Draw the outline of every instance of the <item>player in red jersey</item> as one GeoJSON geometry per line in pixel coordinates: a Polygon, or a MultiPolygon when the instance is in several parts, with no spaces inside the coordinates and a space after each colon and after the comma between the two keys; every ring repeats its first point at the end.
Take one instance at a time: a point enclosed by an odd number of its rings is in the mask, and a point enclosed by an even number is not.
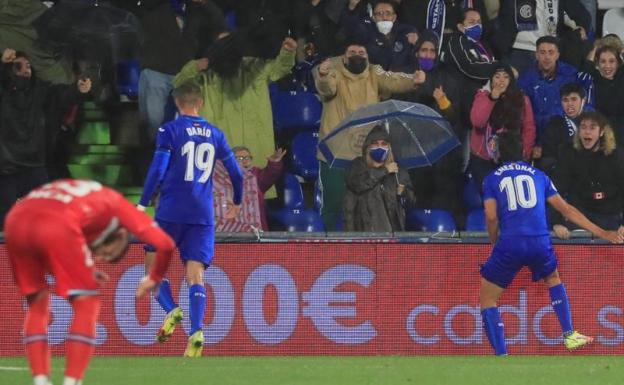
{"type": "Polygon", "coordinates": [[[9,211],[5,224],[5,238],[15,280],[22,294],[26,297],[28,308],[24,322],[24,345],[35,385],[50,385],[50,352],[47,341],[47,328],[49,321],[49,290],[45,275],[50,274],[55,277],[56,292],[70,302],[74,312],[74,316],[66,338],[66,364],[64,385],[80,385],[95,347],[96,323],[100,309],[100,301],[97,295],[98,288],[106,278],[105,274],[95,270],[94,261],[115,262],[124,255],[129,243],[129,233],[156,248],[156,261],[148,275],[141,280],[136,292],[137,297],[143,296],[157,285],[167,270],[175,246],[171,238],[156,225],[149,216],[139,211],[119,193],[96,182],[66,179],[47,184],[32,191],[9,211]]]}

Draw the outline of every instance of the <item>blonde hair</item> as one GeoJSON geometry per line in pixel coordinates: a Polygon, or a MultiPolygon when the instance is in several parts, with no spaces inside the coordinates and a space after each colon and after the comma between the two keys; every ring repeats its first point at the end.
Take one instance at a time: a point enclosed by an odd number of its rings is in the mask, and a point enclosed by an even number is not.
{"type": "MultiPolygon", "coordinates": [[[[599,139],[599,147],[598,151],[602,152],[606,155],[610,155],[616,148],[616,142],[613,130],[608,121],[602,114],[596,111],[585,111],[578,118],[581,123],[586,120],[591,120],[598,124],[599,127],[602,132],[602,135],[599,139]]],[[[578,151],[585,149],[584,148],[581,142],[580,134],[580,126],[573,138],[573,148],[578,151]]]]}
{"type": "Polygon", "coordinates": [[[201,88],[196,82],[192,81],[187,81],[174,89],[172,92],[172,95],[177,102],[181,105],[186,106],[201,106],[201,103],[203,103],[203,97],[202,93],[201,88]]]}
{"type": "Polygon", "coordinates": [[[617,34],[609,34],[598,40],[596,42],[597,49],[603,46],[610,46],[614,48],[620,53],[624,50],[624,44],[617,34]]]}

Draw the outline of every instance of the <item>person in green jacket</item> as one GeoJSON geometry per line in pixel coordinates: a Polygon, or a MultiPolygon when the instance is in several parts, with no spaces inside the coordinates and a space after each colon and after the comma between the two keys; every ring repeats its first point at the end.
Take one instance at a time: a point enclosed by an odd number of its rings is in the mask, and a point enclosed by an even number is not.
{"type": "Polygon", "coordinates": [[[63,84],[70,85],[75,83],[74,74],[70,58],[62,56],[43,45],[34,43],[39,37],[33,23],[49,8],[38,0],[0,0],[0,53],[7,48],[26,53],[33,67],[37,72],[37,77],[52,84],[63,84]]]}
{"type": "MultiPolygon", "coordinates": [[[[208,57],[188,62],[176,76],[173,82],[174,87],[192,79],[200,84],[205,102],[200,112],[201,116],[222,130],[226,135],[228,142],[247,147],[251,153],[264,154],[273,153],[275,149],[272,113],[268,86],[269,82],[275,81],[288,74],[295,63],[295,52],[298,44],[290,37],[284,39],[280,53],[275,59],[268,60],[250,57],[242,57],[242,44],[240,35],[222,33],[207,53],[208,57]]],[[[254,166],[259,167],[265,166],[254,161],[254,166]]]]}

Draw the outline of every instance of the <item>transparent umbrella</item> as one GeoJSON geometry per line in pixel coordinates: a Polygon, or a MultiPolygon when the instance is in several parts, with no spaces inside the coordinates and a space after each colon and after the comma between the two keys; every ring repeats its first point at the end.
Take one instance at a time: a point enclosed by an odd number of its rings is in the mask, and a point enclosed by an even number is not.
{"type": "Polygon", "coordinates": [[[360,108],[351,114],[335,128],[332,132],[319,142],[319,149],[326,159],[330,167],[347,167],[353,159],[362,154],[362,146],[367,135],[374,126],[382,125],[389,134],[394,158],[400,166],[407,169],[431,165],[460,144],[449,123],[434,110],[424,105],[420,104],[394,100],[389,100],[360,108]]]}

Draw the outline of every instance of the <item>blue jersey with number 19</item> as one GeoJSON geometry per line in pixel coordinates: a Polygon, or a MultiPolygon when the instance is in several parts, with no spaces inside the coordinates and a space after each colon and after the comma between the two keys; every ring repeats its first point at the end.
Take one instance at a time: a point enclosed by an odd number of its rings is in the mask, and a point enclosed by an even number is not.
{"type": "Polygon", "coordinates": [[[223,132],[200,117],[184,116],[160,126],[157,138],[157,151],[170,151],[170,157],[169,163],[161,184],[159,200],[155,219],[178,223],[209,225],[213,224],[212,175],[215,159],[220,159],[224,161],[233,155],[223,132]]]}
{"type": "Polygon", "coordinates": [[[483,200],[495,199],[497,204],[497,214],[499,222],[500,238],[507,238],[515,236],[542,236],[549,235],[546,213],[547,198],[559,194],[548,176],[541,171],[524,162],[504,163],[486,177],[483,184],[483,200]]]}

